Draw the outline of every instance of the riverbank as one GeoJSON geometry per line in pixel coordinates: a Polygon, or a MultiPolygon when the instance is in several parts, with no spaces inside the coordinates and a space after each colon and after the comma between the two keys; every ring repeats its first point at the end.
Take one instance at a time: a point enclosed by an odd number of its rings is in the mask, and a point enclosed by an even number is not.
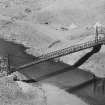
{"type": "Polygon", "coordinates": [[[12,78],[13,80],[12,76],[8,76],[10,77],[6,77],[0,78],[0,85],[1,83],[0,88],[0,105],[5,105],[3,104],[8,105],[62,105],[66,104],[79,105],[89,105],[84,102],[78,97],[72,94],[70,94],[63,90],[55,86],[48,84],[43,83],[42,85],[34,84],[29,84],[19,81],[13,81],[12,78]]]}

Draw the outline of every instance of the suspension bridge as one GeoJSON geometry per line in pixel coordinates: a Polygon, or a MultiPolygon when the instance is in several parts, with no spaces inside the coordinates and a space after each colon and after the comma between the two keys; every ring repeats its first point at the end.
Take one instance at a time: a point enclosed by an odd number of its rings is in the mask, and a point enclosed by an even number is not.
{"type": "Polygon", "coordinates": [[[98,50],[102,47],[100,46],[105,44],[105,36],[103,37],[99,37],[98,38],[99,34],[105,34],[101,32],[101,33],[98,32],[98,27],[96,27],[96,32],[95,39],[91,41],[87,41],[87,42],[75,45],[62,49],[55,51],[45,54],[42,55],[37,58],[39,59],[34,60],[34,61],[20,66],[16,68],[13,68],[12,67],[13,71],[18,71],[25,68],[29,67],[42,62],[50,60],[56,58],[68,55],[69,54],[77,52],[85,49],[92,48],[92,47],[97,50],[98,50]]]}
{"type": "MultiPolygon", "coordinates": [[[[8,74],[10,70],[10,73],[17,71],[19,71],[23,69],[27,68],[39,63],[47,61],[53,59],[68,55],[82,50],[90,48],[93,48],[95,53],[99,51],[101,48],[101,46],[105,44],[105,35],[104,35],[101,37],[99,37],[99,34],[100,34],[104,34],[105,33],[101,31],[100,33],[99,33],[98,29],[99,27],[96,27],[95,37],[96,38],[90,41],[87,41],[87,42],[75,45],[62,49],[47,53],[42,55],[38,57],[34,61],[21,65],[17,67],[11,67],[9,63],[9,59],[8,61],[7,59],[8,63],[5,64],[4,62],[4,65],[8,64],[7,67],[5,65],[4,69],[5,67],[8,68],[7,72],[8,74]]],[[[4,61],[5,63],[5,60],[4,61]]],[[[3,69],[3,66],[2,67],[3,69]]]]}

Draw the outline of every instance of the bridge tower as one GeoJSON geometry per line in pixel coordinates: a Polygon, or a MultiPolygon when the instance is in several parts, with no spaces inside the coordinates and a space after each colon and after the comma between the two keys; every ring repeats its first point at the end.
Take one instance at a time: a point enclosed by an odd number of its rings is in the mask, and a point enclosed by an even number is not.
{"type": "Polygon", "coordinates": [[[95,42],[98,43],[98,26],[96,26],[96,30],[95,37],[95,42]]]}
{"type": "Polygon", "coordinates": [[[10,71],[9,68],[10,68],[8,56],[0,56],[0,77],[7,76],[8,75],[10,71]]]}

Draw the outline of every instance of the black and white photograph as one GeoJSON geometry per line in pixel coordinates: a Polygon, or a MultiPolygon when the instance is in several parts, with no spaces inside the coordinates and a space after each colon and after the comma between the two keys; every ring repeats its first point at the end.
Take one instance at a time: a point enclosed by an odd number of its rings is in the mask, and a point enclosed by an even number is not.
{"type": "Polygon", "coordinates": [[[105,105],[105,0],[0,0],[0,105],[105,105]]]}

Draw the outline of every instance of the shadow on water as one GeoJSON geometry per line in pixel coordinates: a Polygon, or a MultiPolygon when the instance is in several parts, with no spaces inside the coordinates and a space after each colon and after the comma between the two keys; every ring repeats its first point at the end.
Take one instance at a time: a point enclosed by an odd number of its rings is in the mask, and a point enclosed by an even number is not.
{"type": "MultiPolygon", "coordinates": [[[[79,85],[74,87],[70,87],[65,90],[69,93],[72,93],[80,97],[85,101],[91,105],[105,105],[105,92],[103,90],[103,82],[101,78],[97,78],[94,80],[92,79],[79,85]],[[94,82],[96,82],[96,87],[97,85],[95,92],[94,89],[94,82]]],[[[105,86],[105,83],[104,84],[105,86]]],[[[105,90],[105,87],[104,88],[105,90]]]]}
{"type": "MultiPolygon", "coordinates": [[[[93,47],[92,51],[91,51],[86,54],[81,58],[72,66],[67,67],[61,70],[57,71],[54,72],[40,77],[35,79],[37,80],[35,81],[40,81],[47,78],[58,75],[62,73],[67,72],[71,70],[75,70],[75,68],[77,68],[87,61],[93,54],[99,52],[101,48],[101,45],[96,45],[98,46],[93,47]]],[[[33,81],[33,80],[32,79],[32,81],[33,81]]],[[[87,83],[88,83],[88,82],[87,81],[87,83]]]]}

